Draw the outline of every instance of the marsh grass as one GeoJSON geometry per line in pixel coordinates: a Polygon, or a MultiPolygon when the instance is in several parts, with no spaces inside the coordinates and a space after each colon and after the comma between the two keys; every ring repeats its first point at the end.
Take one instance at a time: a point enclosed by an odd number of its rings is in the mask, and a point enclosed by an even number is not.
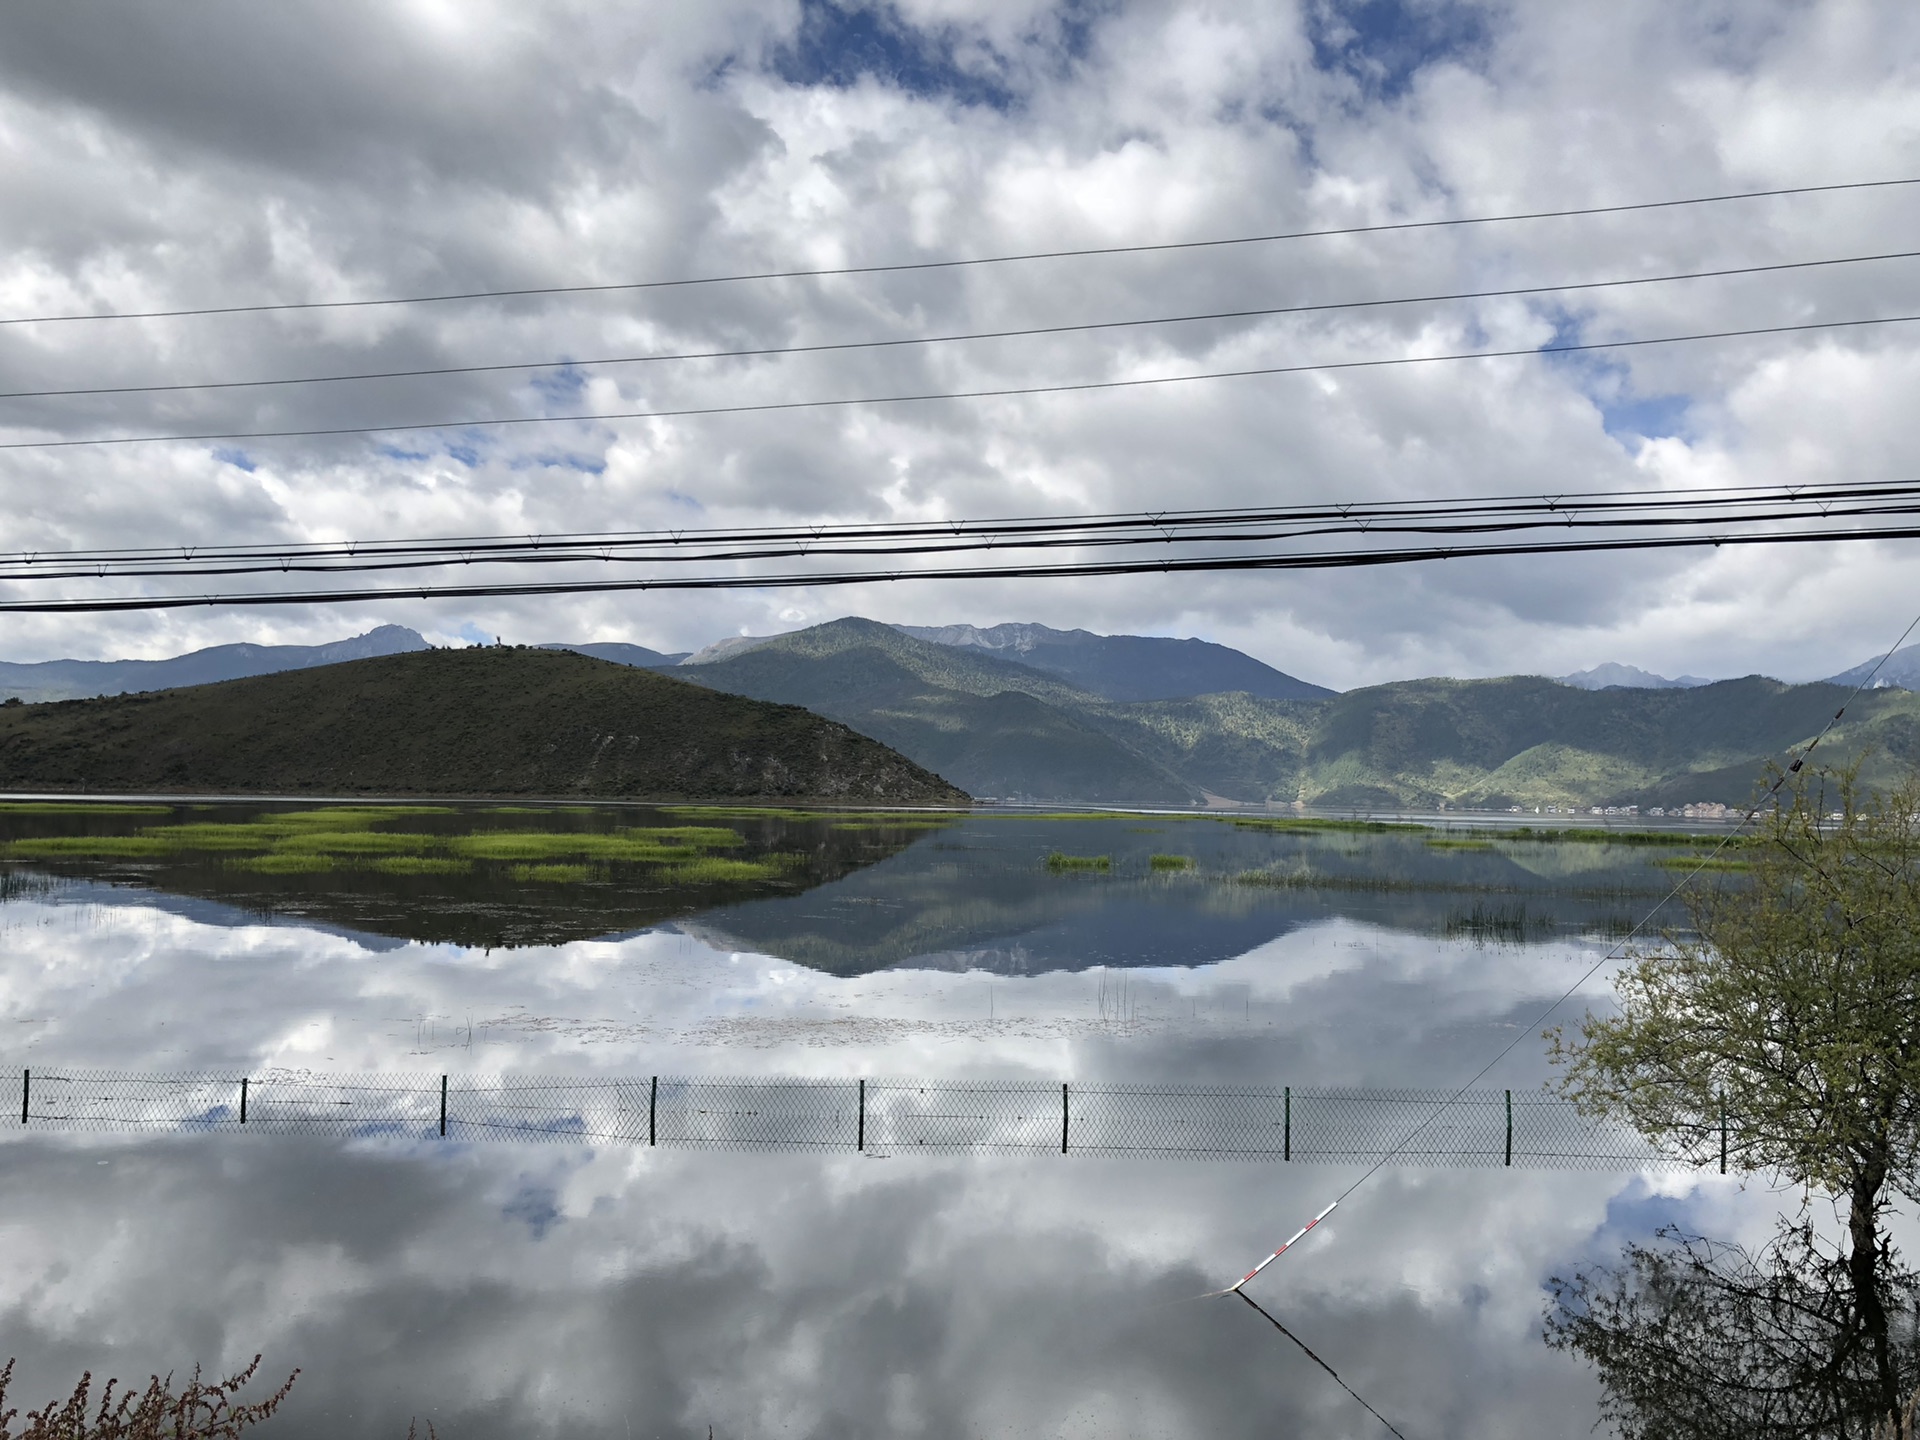
{"type": "Polygon", "coordinates": [[[75,859],[85,860],[138,859],[165,856],[171,848],[165,841],[149,836],[63,836],[22,839],[0,846],[0,858],[19,860],[52,860],[75,859]]]}
{"type": "Polygon", "coordinates": [[[64,883],[55,877],[26,872],[0,869],[0,904],[12,901],[42,898],[57,893],[64,883]]]}
{"type": "Polygon", "coordinates": [[[1720,856],[1700,855],[1660,856],[1651,862],[1660,868],[1686,872],[1702,871],[1712,873],[1746,873],[1753,867],[1751,861],[1720,856]]]}
{"type": "Polygon", "coordinates": [[[603,876],[605,872],[591,865],[579,864],[545,863],[541,864],[522,864],[509,866],[507,873],[513,880],[542,883],[581,883],[603,876]]]}
{"type": "Polygon", "coordinates": [[[144,804],[113,802],[84,802],[18,801],[14,802],[0,802],[0,817],[11,815],[31,816],[102,815],[163,815],[171,813],[171,807],[161,804],[144,804]]]}
{"type": "Polygon", "coordinates": [[[234,858],[224,861],[224,867],[230,870],[261,875],[295,875],[328,873],[338,868],[335,858],[325,854],[292,854],[269,853],[261,855],[234,858]]]}
{"type": "Polygon", "coordinates": [[[1469,909],[1453,909],[1442,924],[1442,934],[1449,939],[1467,939],[1479,944],[1487,943],[1521,945],[1553,932],[1557,927],[1557,922],[1551,913],[1531,912],[1525,901],[1501,904],[1476,901],[1469,909]]]}
{"type": "Polygon", "coordinates": [[[1155,854],[1150,857],[1149,866],[1152,871],[1161,872],[1173,872],[1186,871],[1194,868],[1194,860],[1190,856],[1171,854],[1155,854]]]}
{"type": "Polygon", "coordinates": [[[1325,819],[1309,817],[1281,818],[1277,819],[1235,817],[1230,822],[1234,828],[1285,834],[1338,833],[1385,834],[1418,833],[1430,831],[1433,827],[1419,823],[1325,819]]]}
{"type": "Polygon", "coordinates": [[[1427,837],[1423,843],[1427,848],[1445,851],[1491,851],[1495,848],[1494,841],[1486,839],[1438,837],[1427,837]]]}
{"type": "Polygon", "coordinates": [[[1602,828],[1569,828],[1565,829],[1514,827],[1502,829],[1473,829],[1456,832],[1464,835],[1517,842],[1538,843],[1604,844],[1634,846],[1699,846],[1704,838],[1700,833],[1621,830],[1602,828]]]}
{"type": "Polygon", "coordinates": [[[1048,871],[1054,873],[1066,873],[1087,872],[1108,873],[1112,867],[1111,857],[1107,855],[1091,856],[1068,855],[1055,850],[1047,858],[1045,863],[1048,871]]]}
{"type": "Polygon", "coordinates": [[[877,820],[835,821],[830,827],[836,831],[936,830],[944,829],[954,824],[954,820],[943,818],[916,818],[877,820]]]}
{"type": "Polygon", "coordinates": [[[385,857],[373,860],[366,868],[379,873],[404,876],[417,875],[459,875],[468,873],[473,869],[472,861],[447,857],[409,855],[385,857]]]}
{"type": "MultiPolygon", "coordinates": [[[[748,846],[747,836],[732,826],[690,823],[611,830],[483,829],[451,834],[391,828],[419,816],[474,815],[476,811],[429,805],[342,805],[260,814],[227,823],[197,815],[181,824],[148,826],[128,835],[53,836],[21,839],[0,847],[0,861],[211,861],[231,872],[271,877],[355,872],[418,877],[467,875],[479,865],[496,866],[510,879],[555,884],[610,880],[624,866],[645,887],[765,882],[781,878],[808,864],[805,856],[777,854],[747,860],[714,854],[748,846]]],[[[859,827],[933,829],[952,823],[948,818],[874,812],[872,821],[855,820],[859,827]]],[[[592,813],[586,810],[501,806],[480,813],[506,816],[592,813]]],[[[52,814],[99,813],[109,807],[61,806],[52,814]]],[[[123,814],[167,813],[166,807],[123,807],[123,814]]]]}
{"type": "Polygon", "coordinates": [[[443,847],[446,838],[419,833],[359,831],[328,832],[322,831],[296,834],[276,842],[273,848],[277,853],[300,854],[328,854],[342,856],[363,856],[416,854],[443,847]]]}
{"type": "Polygon", "coordinates": [[[447,844],[453,854],[470,859],[517,862],[580,860],[635,863],[662,863],[699,857],[704,847],[694,844],[661,843],[644,837],[645,832],[616,834],[501,831],[450,837],[447,844]]]}
{"type": "Polygon", "coordinates": [[[785,857],[772,857],[762,860],[745,860],[709,856],[670,866],[663,871],[664,878],[675,884],[698,885],[762,881],[780,878],[793,866],[785,857]]]}
{"type": "Polygon", "coordinates": [[[951,824],[965,817],[965,812],[950,812],[919,810],[824,810],[792,807],[738,805],[677,805],[659,807],[662,813],[698,817],[754,819],[769,818],[790,821],[821,821],[841,823],[864,822],[909,822],[951,824]]]}

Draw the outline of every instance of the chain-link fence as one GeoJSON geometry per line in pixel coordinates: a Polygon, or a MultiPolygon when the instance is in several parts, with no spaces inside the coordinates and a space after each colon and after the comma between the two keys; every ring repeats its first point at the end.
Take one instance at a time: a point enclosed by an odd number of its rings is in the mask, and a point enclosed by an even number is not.
{"type": "Polygon", "coordinates": [[[265,1132],[469,1141],[494,1140],[760,1150],[862,1151],[879,1154],[972,1152],[1241,1159],[1284,1163],[1393,1161],[1400,1164],[1614,1169],[1712,1164],[1724,1150],[1709,1143],[1698,1153],[1661,1151],[1623,1122],[1581,1114],[1565,1101],[1536,1092],[1385,1090],[864,1079],[657,1077],[571,1079],[272,1072],[258,1076],[27,1069],[0,1077],[0,1117],[17,1116],[17,1131],[265,1132]]]}

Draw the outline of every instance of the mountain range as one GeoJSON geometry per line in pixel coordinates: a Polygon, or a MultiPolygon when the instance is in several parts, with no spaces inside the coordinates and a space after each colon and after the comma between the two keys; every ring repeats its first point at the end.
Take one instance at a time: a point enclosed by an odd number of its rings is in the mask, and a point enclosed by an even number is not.
{"type": "Polygon", "coordinates": [[[1616,687],[1654,689],[1692,688],[1713,683],[1710,679],[1687,675],[1670,679],[1634,666],[1613,662],[1608,662],[1584,671],[1557,677],[1560,683],[1583,689],[1596,690],[1616,687]]]}
{"type": "MultiPolygon", "coordinates": [[[[1371,808],[1644,805],[1745,802],[1764,763],[1816,732],[1848,691],[1828,683],[1795,686],[1758,676],[1684,688],[1578,688],[1544,677],[1415,680],[1302,699],[1228,693],[1121,702],[983,647],[942,645],[870,620],[846,619],[765,640],[680,672],[715,689],[802,705],[846,722],[980,797],[1180,804],[1212,799],[1371,808]]],[[[1920,755],[1920,696],[1889,688],[1861,697],[1828,743],[1834,756],[1864,749],[1872,754],[1867,778],[1920,755]]]]}
{"type": "Polygon", "coordinates": [[[66,659],[32,663],[0,663],[0,699],[17,698],[30,703],[121,694],[196,685],[426,649],[429,643],[414,630],[396,625],[384,625],[349,639],[314,646],[235,644],[213,647],[162,660],[87,661],[66,659]]]}
{"type": "MultiPolygon", "coordinates": [[[[1057,630],[1039,625],[909,627],[851,618],[774,637],[731,637],[690,655],[613,642],[547,645],[756,699],[798,705],[844,723],[977,796],[1057,802],[1189,804],[1214,800],[1366,807],[1741,803],[1762,765],[1815,732],[1875,662],[1814,685],[1793,686],[1757,676],[1714,683],[1607,664],[1573,676],[1394,682],[1338,694],[1210,642],[1057,630]]],[[[325,647],[225,645],[168,660],[0,665],[0,691],[36,700],[178,686],[429,648],[415,631],[388,625],[325,647]]],[[[1869,776],[1920,755],[1920,695],[1920,645],[1890,657],[1828,744],[1827,754],[1870,753],[1869,776]]]]}

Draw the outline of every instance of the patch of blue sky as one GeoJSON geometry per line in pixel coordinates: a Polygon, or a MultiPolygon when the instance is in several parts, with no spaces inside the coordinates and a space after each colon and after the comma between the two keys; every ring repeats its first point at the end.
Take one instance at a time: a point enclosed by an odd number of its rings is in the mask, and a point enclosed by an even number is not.
{"type": "Polygon", "coordinates": [[[704,503],[695,497],[676,490],[669,489],[663,493],[665,498],[672,504],[704,513],[705,509],[704,503]]]}
{"type": "Polygon", "coordinates": [[[476,624],[470,621],[462,623],[455,633],[458,637],[473,645],[485,645],[494,643],[496,637],[492,631],[484,631],[476,624]]]}
{"type": "Polygon", "coordinates": [[[244,450],[222,447],[213,451],[214,458],[221,463],[233,466],[248,473],[256,472],[256,464],[244,450]]]}
{"type": "Polygon", "coordinates": [[[1678,1195],[1655,1190],[1644,1177],[1636,1177],[1608,1199],[1605,1218],[1588,1239],[1588,1254],[1597,1259],[1614,1260],[1623,1245],[1630,1242],[1646,1243],[1667,1226],[1695,1233],[1706,1220],[1705,1211],[1712,1207],[1707,1196],[1697,1185],[1678,1195]]]}
{"type": "Polygon", "coordinates": [[[410,449],[389,443],[377,443],[374,447],[375,453],[383,458],[409,462],[421,462],[433,458],[433,451],[410,449]]]}
{"type": "Polygon", "coordinates": [[[561,469],[577,473],[597,476],[605,473],[607,466],[603,457],[583,455],[574,452],[549,452],[515,457],[509,464],[509,469],[515,471],[534,469],[561,469]]]}
{"type": "Polygon", "coordinates": [[[1691,425],[1693,397],[1682,393],[1646,394],[1636,387],[1630,366],[1617,355],[1591,351],[1569,351],[1564,348],[1581,344],[1587,339],[1582,318],[1565,311],[1553,311],[1554,334],[1542,348],[1544,363],[1568,377],[1600,412],[1606,433],[1624,444],[1670,437],[1695,439],[1691,425]]]}
{"type": "Polygon", "coordinates": [[[543,1238],[562,1217],[555,1192],[551,1188],[529,1185],[502,1208],[503,1218],[525,1223],[536,1240],[543,1238]]]}
{"type": "Polygon", "coordinates": [[[1008,60],[982,39],[952,25],[925,28],[912,24],[892,4],[828,0],[800,0],[800,22],[791,42],[774,50],[768,59],[775,75],[793,85],[849,88],[869,79],[916,97],[952,100],[964,105],[1010,110],[1017,101],[1008,60]]]}
{"type": "Polygon", "coordinates": [[[576,408],[585,392],[589,377],[587,373],[570,363],[562,367],[534,372],[530,381],[532,388],[551,407],[576,408]]]}
{"type": "Polygon", "coordinates": [[[1445,61],[1469,61],[1486,49],[1491,33],[1488,16],[1481,7],[1463,0],[1313,0],[1306,13],[1307,34],[1318,69],[1350,77],[1369,100],[1394,101],[1406,93],[1422,70],[1445,61]]]}

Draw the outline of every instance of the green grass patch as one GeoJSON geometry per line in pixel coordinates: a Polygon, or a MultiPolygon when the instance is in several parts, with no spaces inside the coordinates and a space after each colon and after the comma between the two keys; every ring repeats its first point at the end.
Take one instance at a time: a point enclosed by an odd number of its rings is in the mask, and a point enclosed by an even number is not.
{"type": "Polygon", "coordinates": [[[1698,846],[1703,838],[1699,833],[1616,830],[1592,827],[1563,829],[1516,827],[1507,829],[1479,829],[1462,832],[1470,835],[1513,841],[1544,843],[1608,844],[1644,846],[1698,846]]]}
{"type": "Polygon", "coordinates": [[[600,873],[594,865],[547,863],[543,864],[525,864],[510,866],[508,873],[514,880],[544,883],[577,883],[592,880],[600,873]]]}
{"type": "Polygon", "coordinates": [[[939,830],[949,827],[954,821],[943,819],[902,818],[881,820],[835,821],[829,827],[835,831],[939,830]]]}
{"type": "Polygon", "coordinates": [[[1651,862],[1661,868],[1686,872],[1702,871],[1732,873],[1744,872],[1751,869],[1751,861],[1718,856],[1661,856],[1651,862]]]}
{"type": "Polygon", "coordinates": [[[1431,837],[1424,840],[1425,847],[1438,850],[1479,851],[1490,851],[1495,848],[1494,842],[1488,839],[1431,837]]]}
{"type": "Polygon", "coordinates": [[[1307,817],[1274,819],[1234,818],[1229,822],[1236,828],[1277,833],[1349,833],[1382,834],[1425,832],[1434,828],[1420,823],[1326,819],[1307,817]]]}
{"type": "Polygon", "coordinates": [[[1193,868],[1194,860],[1190,856],[1170,854],[1155,854],[1150,857],[1149,864],[1151,870],[1172,872],[1185,871],[1193,868]]]}
{"type": "Polygon", "coordinates": [[[373,860],[367,868],[380,873],[395,875],[452,875],[469,873],[473,867],[471,861],[446,857],[406,855],[384,857],[373,860]]]}
{"type": "Polygon", "coordinates": [[[1056,851],[1047,856],[1046,867],[1052,873],[1094,872],[1105,873],[1111,871],[1111,857],[1107,855],[1091,856],[1070,855],[1056,851]]]}
{"type": "Polygon", "coordinates": [[[231,859],[224,863],[228,869],[263,875],[295,875],[328,873],[336,869],[336,861],[332,856],[323,854],[267,854],[256,856],[231,859]]]}
{"type": "Polygon", "coordinates": [[[665,868],[660,876],[671,883],[685,885],[703,885],[752,882],[778,879],[792,867],[783,857],[752,861],[721,857],[703,857],[665,868]]]}
{"type": "Polygon", "coordinates": [[[745,843],[745,839],[738,831],[725,827],[680,826],[676,827],[639,827],[623,829],[618,834],[628,839],[642,842],[700,846],[704,848],[725,848],[736,847],[745,843]]]}
{"type": "Polygon", "coordinates": [[[447,847],[453,854],[472,859],[521,862],[580,860],[631,863],[657,863],[694,858],[702,852],[697,845],[659,843],[636,834],[579,833],[575,834],[528,831],[499,831],[447,838],[447,847]]]}
{"type": "Polygon", "coordinates": [[[151,805],[115,802],[78,802],[23,801],[19,802],[0,802],[0,815],[49,816],[78,815],[163,815],[171,813],[171,807],[157,804],[151,805]]]}
{"type": "Polygon", "coordinates": [[[164,840],[145,835],[131,836],[78,836],[46,837],[18,840],[0,847],[0,857],[21,860],[105,860],[161,857],[168,853],[170,848],[164,840]]]}
{"type": "Polygon", "coordinates": [[[225,824],[214,822],[192,822],[173,826],[147,827],[140,832],[143,836],[154,838],[173,850],[222,852],[265,850],[291,834],[298,833],[293,827],[265,822],[249,822],[225,824]]]}
{"type": "Polygon", "coordinates": [[[821,810],[790,807],[738,805],[660,806],[662,813],[698,817],[755,819],[770,818],[792,821],[823,821],[839,823],[883,823],[952,824],[965,817],[965,812],[858,810],[821,810]]]}
{"type": "Polygon", "coordinates": [[[445,843],[445,837],[419,833],[360,831],[320,831],[292,835],[277,842],[273,848],[275,853],[356,856],[413,854],[441,848],[445,843]]]}

